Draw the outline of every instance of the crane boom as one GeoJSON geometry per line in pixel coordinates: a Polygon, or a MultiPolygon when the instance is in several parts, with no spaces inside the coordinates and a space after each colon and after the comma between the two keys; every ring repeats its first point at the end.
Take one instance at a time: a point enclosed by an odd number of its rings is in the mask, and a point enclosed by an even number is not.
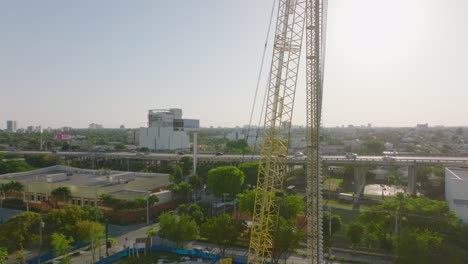
{"type": "Polygon", "coordinates": [[[307,5],[306,41],[307,45],[306,58],[306,96],[307,130],[306,134],[307,144],[306,193],[307,248],[308,258],[314,264],[323,262],[322,235],[322,205],[321,180],[320,139],[321,114],[323,87],[324,60],[325,20],[327,0],[308,0],[307,5]]]}
{"type": "Polygon", "coordinates": [[[261,156],[256,191],[255,204],[248,257],[248,263],[264,263],[271,260],[275,235],[279,218],[278,197],[283,196],[286,165],[297,80],[304,29],[305,24],[307,44],[306,52],[307,122],[307,158],[306,191],[307,201],[306,208],[308,257],[311,263],[322,263],[321,202],[321,189],[319,143],[322,98],[324,49],[324,9],[327,0],[278,0],[278,12],[268,87],[267,102],[264,126],[262,133],[261,156]]]}
{"type": "Polygon", "coordinates": [[[286,160],[288,149],[296,86],[302,43],[305,19],[306,0],[279,0],[278,13],[274,39],[273,54],[268,85],[267,101],[264,128],[262,132],[261,157],[256,192],[255,205],[248,257],[248,263],[263,263],[271,259],[275,232],[279,215],[279,208],[276,197],[281,195],[285,178],[286,160]]]}

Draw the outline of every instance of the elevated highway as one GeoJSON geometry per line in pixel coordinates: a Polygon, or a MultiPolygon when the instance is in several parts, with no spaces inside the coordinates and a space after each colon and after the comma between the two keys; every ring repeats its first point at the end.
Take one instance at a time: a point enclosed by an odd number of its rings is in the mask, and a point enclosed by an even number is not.
{"type": "MultiPolygon", "coordinates": [[[[429,166],[452,167],[468,167],[468,157],[432,156],[392,156],[391,160],[384,160],[382,156],[359,156],[355,159],[347,158],[344,156],[330,156],[326,155],[322,157],[323,165],[328,166],[351,165],[400,166],[429,166]]],[[[192,157],[191,154],[180,155],[169,153],[150,153],[147,155],[141,153],[121,152],[57,152],[56,155],[67,158],[79,157],[88,158],[132,159],[135,160],[149,160],[172,161],[178,161],[184,157],[192,157]]],[[[261,156],[255,155],[234,155],[228,154],[219,156],[212,154],[197,154],[198,161],[203,162],[227,162],[238,163],[243,162],[258,161],[261,156]]],[[[300,157],[288,156],[287,161],[288,165],[305,165],[306,161],[305,156],[300,157]]],[[[0,153],[9,154],[21,154],[25,155],[38,154],[51,154],[51,152],[39,151],[0,151],[0,153]]]]}
{"type": "MultiPolygon", "coordinates": [[[[347,158],[344,156],[328,156],[326,155],[322,157],[322,162],[325,174],[328,167],[332,166],[353,165],[354,171],[355,193],[359,196],[362,192],[365,185],[366,177],[366,166],[400,166],[408,167],[408,191],[411,195],[416,193],[416,171],[417,167],[431,166],[442,167],[463,167],[468,168],[468,157],[430,156],[393,156],[390,158],[384,158],[384,156],[359,156],[355,158],[347,158]]],[[[174,162],[180,161],[184,157],[192,157],[191,154],[180,155],[171,153],[150,153],[112,152],[58,152],[53,153],[68,160],[105,160],[112,159],[124,161],[135,160],[143,160],[151,162],[163,161],[174,162]]],[[[261,157],[257,155],[231,155],[197,154],[197,162],[210,163],[237,164],[243,162],[257,162],[261,157]]],[[[287,164],[290,169],[296,166],[306,166],[306,156],[289,156],[281,159],[287,159],[287,164]]],[[[29,155],[38,154],[49,154],[52,152],[36,151],[1,151],[0,153],[29,155]]]]}

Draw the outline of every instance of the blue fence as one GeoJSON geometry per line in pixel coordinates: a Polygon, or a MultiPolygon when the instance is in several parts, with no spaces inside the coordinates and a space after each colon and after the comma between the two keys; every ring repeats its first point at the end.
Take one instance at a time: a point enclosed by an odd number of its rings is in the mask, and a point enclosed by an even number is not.
{"type": "Polygon", "coordinates": [[[100,260],[95,263],[96,264],[106,264],[115,262],[123,258],[128,256],[129,254],[129,250],[127,249],[125,249],[121,251],[114,254],[110,256],[100,260]]]}
{"type": "MultiPolygon", "coordinates": [[[[44,263],[55,258],[56,258],[54,249],[53,251],[52,249],[51,251],[49,251],[40,256],[35,257],[26,261],[26,264],[35,264],[44,263]]],[[[74,244],[73,244],[70,251],[73,251],[78,249],[89,245],[89,243],[83,242],[78,242],[74,244]]]]}
{"type": "MultiPolygon", "coordinates": [[[[170,253],[197,258],[209,259],[210,260],[209,264],[213,264],[218,262],[222,257],[222,256],[204,252],[199,250],[187,249],[176,248],[163,246],[152,246],[152,247],[136,249],[139,252],[143,252],[146,250],[156,252],[165,252],[170,253]]],[[[125,249],[121,251],[106,258],[100,260],[95,264],[108,264],[113,263],[120,259],[121,259],[130,255],[130,249],[125,249]]],[[[240,264],[247,264],[247,259],[243,258],[233,258],[233,263],[240,264]]]]}

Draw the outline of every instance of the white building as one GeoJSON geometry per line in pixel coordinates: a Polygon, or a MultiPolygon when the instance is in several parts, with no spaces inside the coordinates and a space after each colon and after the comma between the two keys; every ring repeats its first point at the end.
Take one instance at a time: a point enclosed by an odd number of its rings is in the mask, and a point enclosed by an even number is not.
{"type": "Polygon", "coordinates": [[[468,169],[456,168],[445,168],[445,186],[446,200],[448,204],[450,209],[456,213],[459,218],[461,218],[464,223],[468,224],[468,169]]]}
{"type": "Polygon", "coordinates": [[[11,120],[7,120],[7,131],[12,132],[16,132],[17,128],[17,121],[11,120]]]}
{"type": "Polygon", "coordinates": [[[177,109],[173,108],[168,110],[149,110],[148,117],[148,128],[140,128],[139,135],[139,144],[140,148],[145,147],[154,150],[176,150],[189,149],[189,136],[187,132],[193,130],[197,130],[199,127],[199,120],[189,119],[182,119],[182,109],[177,109]]]}

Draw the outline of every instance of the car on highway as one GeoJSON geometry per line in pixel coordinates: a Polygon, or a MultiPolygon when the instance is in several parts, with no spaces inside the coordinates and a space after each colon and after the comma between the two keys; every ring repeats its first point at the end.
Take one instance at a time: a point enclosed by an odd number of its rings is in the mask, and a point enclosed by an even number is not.
{"type": "Polygon", "coordinates": [[[295,152],[294,155],[296,157],[301,157],[305,155],[301,152],[295,152]]]}
{"type": "Polygon", "coordinates": [[[345,154],[345,157],[348,159],[356,159],[358,155],[355,153],[354,153],[349,152],[345,154]]]}
{"type": "Polygon", "coordinates": [[[392,156],[386,156],[388,155],[382,157],[383,162],[384,161],[388,161],[391,162],[392,161],[396,161],[396,158],[392,156]]]}
{"type": "Polygon", "coordinates": [[[177,155],[185,155],[186,154],[185,151],[179,151],[178,150],[177,155]]]}
{"type": "Polygon", "coordinates": [[[220,156],[225,155],[221,152],[217,152],[216,151],[215,156],[220,156]]]}

